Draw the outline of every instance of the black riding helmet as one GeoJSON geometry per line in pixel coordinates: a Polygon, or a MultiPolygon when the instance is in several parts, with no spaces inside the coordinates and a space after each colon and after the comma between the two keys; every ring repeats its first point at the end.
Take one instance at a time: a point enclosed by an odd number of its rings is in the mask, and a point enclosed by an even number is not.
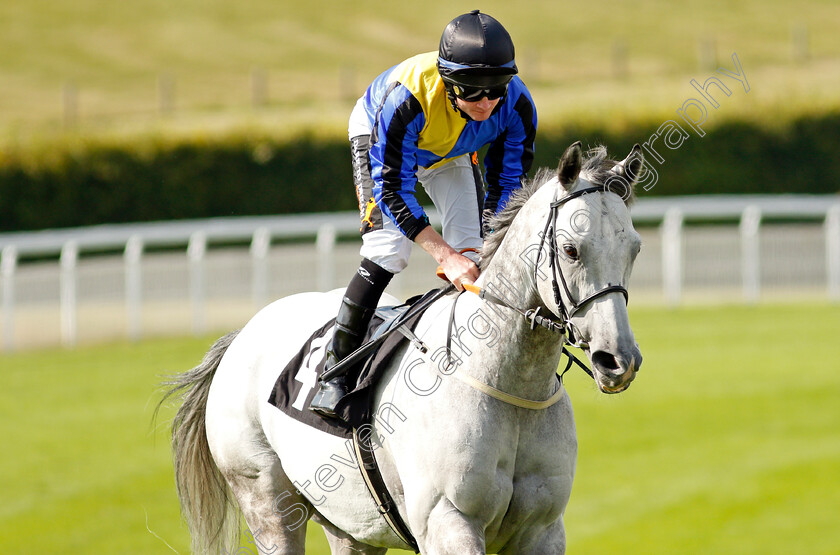
{"type": "Polygon", "coordinates": [[[438,70],[449,93],[464,98],[463,92],[477,91],[483,89],[496,99],[503,94],[507,84],[518,71],[515,61],[515,52],[512,40],[506,29],[494,18],[477,10],[473,10],[452,20],[443,31],[439,47],[438,70]]]}

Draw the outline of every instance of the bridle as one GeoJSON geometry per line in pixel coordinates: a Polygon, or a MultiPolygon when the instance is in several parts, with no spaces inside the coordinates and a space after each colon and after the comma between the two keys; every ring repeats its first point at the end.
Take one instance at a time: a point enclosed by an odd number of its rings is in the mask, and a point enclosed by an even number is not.
{"type": "Polygon", "coordinates": [[[558,213],[563,205],[572,200],[591,193],[602,192],[611,192],[604,186],[592,186],[572,192],[561,198],[553,201],[550,206],[550,211],[542,235],[534,265],[534,279],[536,284],[539,278],[539,264],[542,258],[543,248],[547,243],[549,267],[551,272],[552,288],[555,303],[562,320],[560,324],[564,332],[568,332],[569,343],[576,347],[581,347],[585,345],[579,342],[579,333],[575,334],[575,328],[571,321],[572,317],[583,308],[596,299],[611,293],[617,292],[622,294],[625,299],[625,303],[629,303],[629,294],[625,286],[609,284],[605,287],[577,301],[573,297],[563,272],[558,263],[557,222],[558,213]],[[560,290],[560,283],[571,306],[567,307],[563,300],[560,290]]]}
{"type": "MultiPolygon", "coordinates": [[[[534,266],[534,276],[535,284],[539,279],[539,266],[544,248],[547,246],[549,267],[551,272],[552,286],[554,301],[557,306],[560,320],[538,314],[541,307],[522,309],[511,304],[504,299],[489,292],[485,289],[470,284],[464,285],[465,289],[477,294],[480,298],[516,311],[529,321],[532,330],[539,326],[562,335],[564,343],[562,352],[569,358],[567,365],[561,374],[561,378],[574,362],[594,379],[592,371],[566,348],[567,345],[578,348],[588,348],[588,344],[582,341],[571,319],[576,313],[598,298],[613,293],[622,293],[627,304],[630,295],[624,286],[611,284],[577,301],[569,289],[567,281],[558,263],[558,247],[556,235],[557,219],[561,207],[570,201],[588,194],[600,192],[605,193],[611,191],[605,186],[592,186],[573,192],[553,201],[541,237],[534,266]],[[565,304],[560,289],[561,284],[571,307],[565,304]]],[[[454,320],[454,303],[450,319],[450,330],[454,320]]],[[[447,352],[450,352],[449,340],[447,342],[447,352]]],[[[449,332],[448,339],[452,336],[449,332]]]]}

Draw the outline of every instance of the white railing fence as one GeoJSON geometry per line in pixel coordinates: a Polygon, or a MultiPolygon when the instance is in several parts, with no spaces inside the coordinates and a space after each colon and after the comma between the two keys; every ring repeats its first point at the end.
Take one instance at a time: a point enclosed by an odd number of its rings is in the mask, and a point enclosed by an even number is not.
{"type": "MultiPolygon", "coordinates": [[[[358,215],[354,212],[286,216],[231,218],[103,226],[0,235],[0,278],[2,282],[2,350],[9,351],[21,346],[60,344],[71,347],[81,340],[125,337],[135,339],[151,334],[205,333],[211,329],[241,326],[253,312],[277,297],[309,290],[327,290],[345,285],[358,263],[358,241],[338,241],[358,232],[358,215]]],[[[633,302],[663,302],[672,305],[698,300],[753,302],[766,298],[798,298],[804,295],[840,302],[840,196],[727,196],[640,198],[631,212],[645,244],[636,265],[631,285],[633,302]]],[[[388,291],[402,298],[438,285],[428,256],[415,255],[411,266],[396,278],[388,291]]]]}

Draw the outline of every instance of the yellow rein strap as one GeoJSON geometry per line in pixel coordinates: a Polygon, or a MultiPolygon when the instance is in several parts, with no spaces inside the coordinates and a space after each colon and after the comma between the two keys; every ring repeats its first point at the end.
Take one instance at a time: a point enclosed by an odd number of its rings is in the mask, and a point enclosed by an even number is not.
{"type": "MultiPolygon", "coordinates": [[[[467,374],[457,371],[451,375],[460,381],[473,388],[491,397],[511,405],[526,409],[537,410],[543,410],[555,404],[562,398],[564,390],[562,385],[558,384],[558,389],[551,397],[543,401],[536,401],[523,398],[506,393],[480,381],[467,374]]],[[[463,284],[464,289],[481,297],[481,288],[472,284],[463,284]]]]}
{"type": "Polygon", "coordinates": [[[478,380],[467,374],[457,371],[451,375],[469,386],[489,396],[506,403],[522,408],[534,410],[543,410],[553,405],[560,400],[563,395],[564,389],[558,383],[558,389],[550,398],[544,401],[537,401],[526,399],[509,394],[499,390],[478,380]]]}

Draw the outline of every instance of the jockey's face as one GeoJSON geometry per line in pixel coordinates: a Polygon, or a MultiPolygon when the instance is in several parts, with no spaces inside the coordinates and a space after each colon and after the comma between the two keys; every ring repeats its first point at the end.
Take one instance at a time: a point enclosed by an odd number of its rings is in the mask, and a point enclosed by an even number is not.
{"type": "Polygon", "coordinates": [[[488,119],[499,102],[499,98],[490,100],[486,96],[477,101],[469,102],[457,97],[456,98],[456,103],[458,107],[472,119],[475,121],[484,121],[488,119]]]}

